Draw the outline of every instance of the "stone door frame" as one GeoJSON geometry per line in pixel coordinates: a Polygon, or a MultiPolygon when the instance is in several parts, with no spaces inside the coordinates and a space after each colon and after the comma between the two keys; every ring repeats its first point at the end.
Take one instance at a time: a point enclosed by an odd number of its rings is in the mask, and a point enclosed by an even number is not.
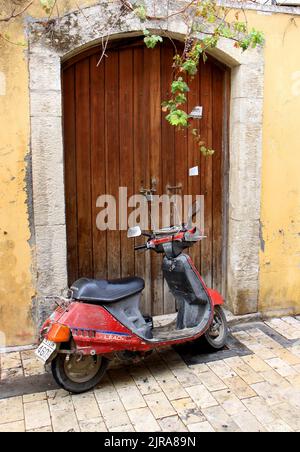
{"type": "MultiPolygon", "coordinates": [[[[34,234],[36,257],[38,322],[49,308],[44,297],[62,293],[67,287],[67,260],[64,175],[61,68],[62,62],[88,48],[103,43],[116,5],[104,4],[86,8],[82,11],[71,12],[50,25],[48,29],[41,21],[31,21],[28,26],[29,40],[29,71],[31,134],[31,147],[34,223],[34,234]]],[[[261,189],[262,139],[264,72],[264,56],[263,49],[250,50],[244,53],[234,47],[232,43],[223,38],[213,53],[214,57],[231,68],[231,84],[229,130],[229,155],[227,244],[227,300],[234,313],[241,314],[257,312],[259,291],[259,244],[261,189]]],[[[130,13],[112,25],[109,32],[110,40],[141,35],[141,24],[134,14],[130,13]]],[[[186,24],[174,17],[167,21],[144,23],[143,27],[152,30],[163,30],[176,39],[182,40],[186,31],[186,24]]]]}

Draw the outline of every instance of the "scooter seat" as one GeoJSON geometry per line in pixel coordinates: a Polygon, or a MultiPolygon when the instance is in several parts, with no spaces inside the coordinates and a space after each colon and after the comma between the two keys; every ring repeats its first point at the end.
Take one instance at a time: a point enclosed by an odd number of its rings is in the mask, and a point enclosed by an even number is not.
{"type": "Polygon", "coordinates": [[[145,288],[145,283],[143,279],[135,277],[128,278],[110,281],[82,278],[74,283],[71,288],[73,299],[91,303],[92,304],[103,304],[117,302],[141,292],[145,288]]]}

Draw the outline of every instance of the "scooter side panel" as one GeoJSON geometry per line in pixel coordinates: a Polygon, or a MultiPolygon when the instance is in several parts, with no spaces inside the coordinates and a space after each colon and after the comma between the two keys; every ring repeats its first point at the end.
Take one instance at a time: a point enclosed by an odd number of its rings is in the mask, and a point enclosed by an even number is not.
{"type": "Polygon", "coordinates": [[[94,350],[98,354],[105,354],[121,350],[141,350],[145,344],[145,349],[148,349],[145,342],[135,335],[112,316],[107,310],[100,306],[86,304],[75,302],[70,304],[69,309],[59,318],[59,323],[66,325],[71,329],[72,335],[78,349],[87,354],[94,350]]]}

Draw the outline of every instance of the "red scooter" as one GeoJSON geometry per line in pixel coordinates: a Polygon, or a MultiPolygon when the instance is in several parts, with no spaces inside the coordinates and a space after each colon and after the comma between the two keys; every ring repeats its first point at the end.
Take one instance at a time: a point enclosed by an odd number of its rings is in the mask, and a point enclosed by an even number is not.
{"type": "Polygon", "coordinates": [[[205,341],[210,348],[218,350],[225,346],[228,330],[225,314],[222,309],[223,299],[219,293],[207,287],[189,256],[182,252],[204,238],[196,227],[185,226],[162,229],[152,234],[143,234],[139,227],[131,228],[128,233],[129,238],[145,235],[148,241],[142,246],[136,246],[136,250],[150,250],[163,255],[163,271],[164,277],[177,303],[177,315],[176,320],[163,327],[154,327],[151,317],[144,317],[140,311],[139,305],[145,284],[143,279],[135,277],[112,281],[82,278],[75,282],[70,289],[70,297],[62,301],[59,306],[43,326],[41,332],[42,342],[35,354],[44,362],[51,363],[53,376],[60,386],[71,393],[83,393],[98,385],[105,373],[109,363],[115,355],[126,360],[130,358],[143,357],[154,349],[194,341],[205,341]]]}

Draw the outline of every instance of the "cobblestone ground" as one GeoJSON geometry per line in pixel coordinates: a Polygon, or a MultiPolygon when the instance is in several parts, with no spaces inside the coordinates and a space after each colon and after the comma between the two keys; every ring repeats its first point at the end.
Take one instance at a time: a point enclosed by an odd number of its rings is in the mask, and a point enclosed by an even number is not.
{"type": "Polygon", "coordinates": [[[274,319],[264,323],[255,323],[234,329],[233,336],[248,348],[248,355],[226,357],[222,352],[202,363],[188,366],[175,351],[169,349],[153,355],[139,364],[113,366],[98,389],[86,394],[75,396],[60,390],[39,392],[3,399],[6,384],[21,383],[45,373],[43,366],[34,358],[34,351],[3,354],[1,358],[0,431],[14,431],[59,432],[63,431],[156,432],[196,432],[283,431],[287,432],[300,431],[300,318],[287,317],[282,319],[274,319]]]}

